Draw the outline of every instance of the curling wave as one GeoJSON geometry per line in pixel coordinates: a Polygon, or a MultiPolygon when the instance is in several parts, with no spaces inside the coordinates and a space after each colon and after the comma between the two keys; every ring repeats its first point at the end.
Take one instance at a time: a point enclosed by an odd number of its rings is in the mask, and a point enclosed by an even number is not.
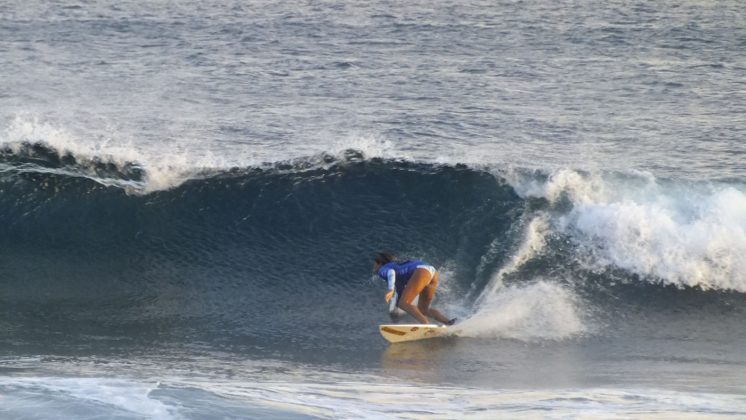
{"type": "Polygon", "coordinates": [[[635,287],[675,286],[707,294],[706,290],[745,292],[746,195],[740,185],[696,185],[656,179],[645,174],[589,173],[567,170],[545,173],[374,159],[357,150],[253,167],[203,171],[170,190],[131,193],[147,176],[147,165],[78,157],[41,144],[25,144],[0,151],[0,294],[8,340],[25,341],[63,328],[74,334],[132,340],[208,341],[272,351],[272,343],[297,343],[307,349],[341,348],[376,338],[371,320],[386,321],[378,284],[369,283],[371,251],[383,248],[430,261],[443,271],[441,294],[448,310],[463,318],[462,335],[533,340],[570,338],[591,331],[591,313],[608,301],[608,288],[619,284],[635,287]]]}

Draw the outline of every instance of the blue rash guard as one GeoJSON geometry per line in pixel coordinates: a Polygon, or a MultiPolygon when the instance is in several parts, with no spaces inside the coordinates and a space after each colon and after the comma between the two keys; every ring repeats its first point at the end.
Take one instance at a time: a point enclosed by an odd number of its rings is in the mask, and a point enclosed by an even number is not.
{"type": "Polygon", "coordinates": [[[394,289],[395,288],[397,296],[397,304],[407,283],[410,279],[417,268],[427,268],[431,273],[435,270],[427,263],[420,260],[407,260],[409,261],[397,262],[390,262],[380,267],[377,272],[378,276],[387,281],[389,290],[394,289]]]}

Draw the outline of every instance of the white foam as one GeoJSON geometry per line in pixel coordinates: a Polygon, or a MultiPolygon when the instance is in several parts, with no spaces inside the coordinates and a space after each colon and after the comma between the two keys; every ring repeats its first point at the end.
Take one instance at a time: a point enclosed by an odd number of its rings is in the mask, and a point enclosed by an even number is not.
{"type": "Polygon", "coordinates": [[[104,136],[95,136],[91,138],[84,138],[48,121],[44,121],[31,114],[22,113],[15,116],[0,136],[0,144],[18,154],[25,143],[46,145],[62,154],[70,154],[80,161],[100,160],[112,163],[120,167],[130,163],[138,164],[145,168],[145,178],[142,183],[122,182],[62,170],[58,172],[73,176],[83,176],[105,185],[118,185],[131,191],[145,193],[177,186],[189,178],[200,169],[186,153],[167,153],[153,154],[125,139],[114,139],[104,136]]]}
{"type": "Polygon", "coordinates": [[[169,407],[162,402],[149,396],[150,392],[157,387],[158,383],[147,383],[124,379],[94,378],[80,377],[76,378],[44,377],[17,378],[6,377],[0,379],[0,389],[5,389],[0,412],[13,413],[22,416],[32,411],[38,414],[49,411],[48,416],[75,416],[82,412],[88,412],[93,409],[101,410],[103,416],[125,413],[132,416],[163,419],[181,418],[175,412],[173,407],[169,407]]]}
{"type": "Polygon", "coordinates": [[[555,204],[566,198],[572,205],[572,209],[553,220],[553,227],[572,238],[580,249],[593,257],[592,262],[600,268],[611,266],[621,268],[637,274],[650,281],[680,286],[746,291],[746,192],[729,185],[696,185],[684,183],[661,185],[650,175],[623,176],[597,173],[584,174],[567,170],[555,172],[545,183],[517,184],[516,191],[525,196],[540,196],[555,204]]]}
{"type": "Polygon", "coordinates": [[[456,335],[468,337],[490,337],[515,339],[523,341],[552,340],[561,340],[576,336],[586,331],[576,298],[570,290],[553,282],[545,281],[538,281],[527,285],[516,285],[505,287],[484,296],[475,314],[458,325],[456,335]]]}
{"type": "Polygon", "coordinates": [[[354,133],[349,135],[340,137],[335,137],[325,145],[324,149],[317,152],[326,152],[334,155],[338,155],[348,150],[356,150],[362,152],[366,158],[405,159],[411,158],[411,156],[398,150],[393,142],[387,139],[378,136],[359,133],[354,133]]]}
{"type": "Polygon", "coordinates": [[[529,390],[484,389],[432,384],[420,382],[415,384],[391,378],[357,373],[353,375],[324,371],[316,373],[310,368],[266,380],[237,382],[192,380],[180,385],[204,389],[227,398],[252,402],[306,415],[323,417],[372,419],[385,418],[444,418],[465,417],[490,418],[515,417],[517,412],[525,416],[558,417],[610,417],[675,418],[740,413],[746,409],[746,402],[739,395],[671,391],[658,389],[606,389],[602,388],[529,390]]]}
{"type": "MultiPolygon", "coordinates": [[[[261,167],[270,164],[312,158],[318,155],[331,155],[341,159],[348,150],[360,151],[365,158],[378,158],[404,160],[415,160],[411,153],[399,148],[391,141],[378,136],[361,133],[342,135],[331,133],[318,133],[307,142],[291,147],[281,144],[266,145],[228,144],[217,154],[213,149],[205,148],[198,140],[182,138],[177,142],[164,139],[154,144],[144,141],[136,141],[113,125],[97,122],[98,132],[83,133],[79,130],[69,129],[58,122],[46,120],[27,111],[15,115],[0,134],[0,145],[18,153],[23,143],[40,144],[55,149],[61,154],[70,153],[79,161],[100,160],[113,163],[121,167],[129,163],[137,164],[145,170],[145,179],[137,185],[121,185],[136,193],[147,193],[176,187],[202,173],[233,168],[261,167]]],[[[86,177],[106,185],[119,185],[119,183],[93,176],[86,177]]],[[[86,176],[86,174],[71,174],[67,175],[86,176]]]]}
{"type": "Polygon", "coordinates": [[[746,412],[746,402],[741,395],[703,392],[683,392],[652,388],[623,389],[603,388],[530,390],[512,389],[484,389],[424,383],[412,383],[387,377],[357,373],[338,373],[309,368],[295,371],[291,368],[273,374],[271,378],[250,375],[242,379],[164,377],[164,389],[180,389],[188,391],[164,398],[167,403],[148,395],[152,389],[149,385],[128,379],[112,378],[61,378],[57,377],[1,378],[0,385],[5,391],[0,397],[0,414],[16,418],[122,418],[175,419],[214,415],[236,417],[242,417],[246,414],[272,416],[275,412],[254,410],[260,407],[281,409],[276,413],[284,417],[311,416],[335,418],[451,418],[462,416],[482,418],[515,417],[517,412],[524,416],[556,417],[697,418],[705,416],[742,414],[746,412]],[[205,394],[190,393],[189,390],[204,391],[219,398],[205,400],[205,394]]]}
{"type": "Polygon", "coordinates": [[[586,328],[577,308],[576,300],[572,292],[557,284],[545,281],[539,281],[528,285],[504,287],[504,280],[508,275],[514,273],[527,262],[542,252],[546,246],[546,236],[549,231],[549,218],[547,214],[538,214],[525,227],[523,241],[506,265],[502,266],[493,276],[476,301],[474,314],[459,324],[456,334],[461,336],[510,338],[525,341],[530,341],[550,339],[557,340],[568,338],[585,332],[586,328]]]}
{"type": "MultiPolygon", "coordinates": [[[[271,142],[248,139],[226,142],[189,137],[189,133],[180,132],[144,133],[133,134],[127,128],[98,115],[65,115],[62,121],[35,112],[18,112],[0,133],[0,144],[17,151],[23,143],[29,143],[46,145],[62,153],[70,153],[80,161],[97,159],[121,166],[131,162],[145,169],[145,180],[132,192],[145,193],[173,188],[204,173],[234,168],[264,167],[281,162],[291,162],[326,155],[342,158],[348,150],[360,151],[366,159],[377,158],[424,163],[453,165],[459,163],[484,168],[484,155],[464,155],[459,147],[440,147],[434,152],[429,143],[395,141],[375,133],[355,131],[343,132],[336,130],[305,133],[304,141],[275,141],[271,142]],[[151,136],[161,135],[163,138],[139,138],[147,134],[151,136]]],[[[105,183],[107,181],[91,176],[94,181],[105,183]]]]}
{"type": "MultiPolygon", "coordinates": [[[[465,417],[490,418],[515,417],[516,413],[546,417],[606,417],[675,418],[741,414],[746,413],[746,399],[737,394],[739,388],[731,389],[732,394],[708,392],[698,390],[676,391],[653,387],[637,388],[551,388],[544,389],[513,387],[504,389],[444,384],[441,376],[436,376],[438,382],[401,379],[401,363],[396,364],[397,375],[358,371],[339,371],[332,367],[306,366],[270,360],[259,361],[226,353],[194,358],[186,357],[107,360],[78,357],[73,359],[59,358],[45,360],[41,364],[48,373],[42,376],[0,376],[0,417],[27,418],[68,418],[137,417],[158,419],[218,417],[272,417],[275,408],[285,417],[299,415],[340,418],[444,418],[465,417]]],[[[414,346],[405,345],[383,355],[393,361],[408,361],[422,357],[414,346]]],[[[16,360],[12,362],[26,364],[30,370],[39,368],[40,360],[16,360]]],[[[427,346],[421,349],[432,358],[434,348],[427,346]]],[[[404,365],[406,369],[420,370],[415,366],[404,365]]],[[[440,363],[449,360],[434,356],[440,363]]]]}

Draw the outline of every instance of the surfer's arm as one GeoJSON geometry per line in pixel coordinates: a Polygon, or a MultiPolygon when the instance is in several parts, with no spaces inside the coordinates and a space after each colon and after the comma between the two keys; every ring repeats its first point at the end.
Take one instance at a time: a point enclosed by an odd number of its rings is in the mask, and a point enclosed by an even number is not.
{"type": "Polygon", "coordinates": [[[387,273],[387,280],[388,290],[385,296],[385,299],[387,303],[391,300],[394,295],[395,291],[396,272],[392,269],[390,269],[387,273]]]}
{"type": "Polygon", "coordinates": [[[396,273],[394,269],[389,269],[387,272],[387,280],[388,290],[394,290],[395,286],[396,277],[396,273]]]}

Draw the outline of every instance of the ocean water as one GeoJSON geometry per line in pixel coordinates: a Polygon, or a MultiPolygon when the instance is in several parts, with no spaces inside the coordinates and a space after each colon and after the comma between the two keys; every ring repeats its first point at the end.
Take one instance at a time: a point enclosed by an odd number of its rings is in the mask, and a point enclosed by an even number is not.
{"type": "Polygon", "coordinates": [[[169,419],[248,418],[689,418],[746,416],[746,32],[746,9],[738,1],[462,1],[458,2],[60,1],[9,0],[0,5],[0,418],[146,418],[169,419]],[[442,273],[435,305],[460,320],[448,338],[390,346],[378,335],[377,324],[389,322],[383,282],[371,277],[372,253],[382,249],[432,262],[442,273]]]}

